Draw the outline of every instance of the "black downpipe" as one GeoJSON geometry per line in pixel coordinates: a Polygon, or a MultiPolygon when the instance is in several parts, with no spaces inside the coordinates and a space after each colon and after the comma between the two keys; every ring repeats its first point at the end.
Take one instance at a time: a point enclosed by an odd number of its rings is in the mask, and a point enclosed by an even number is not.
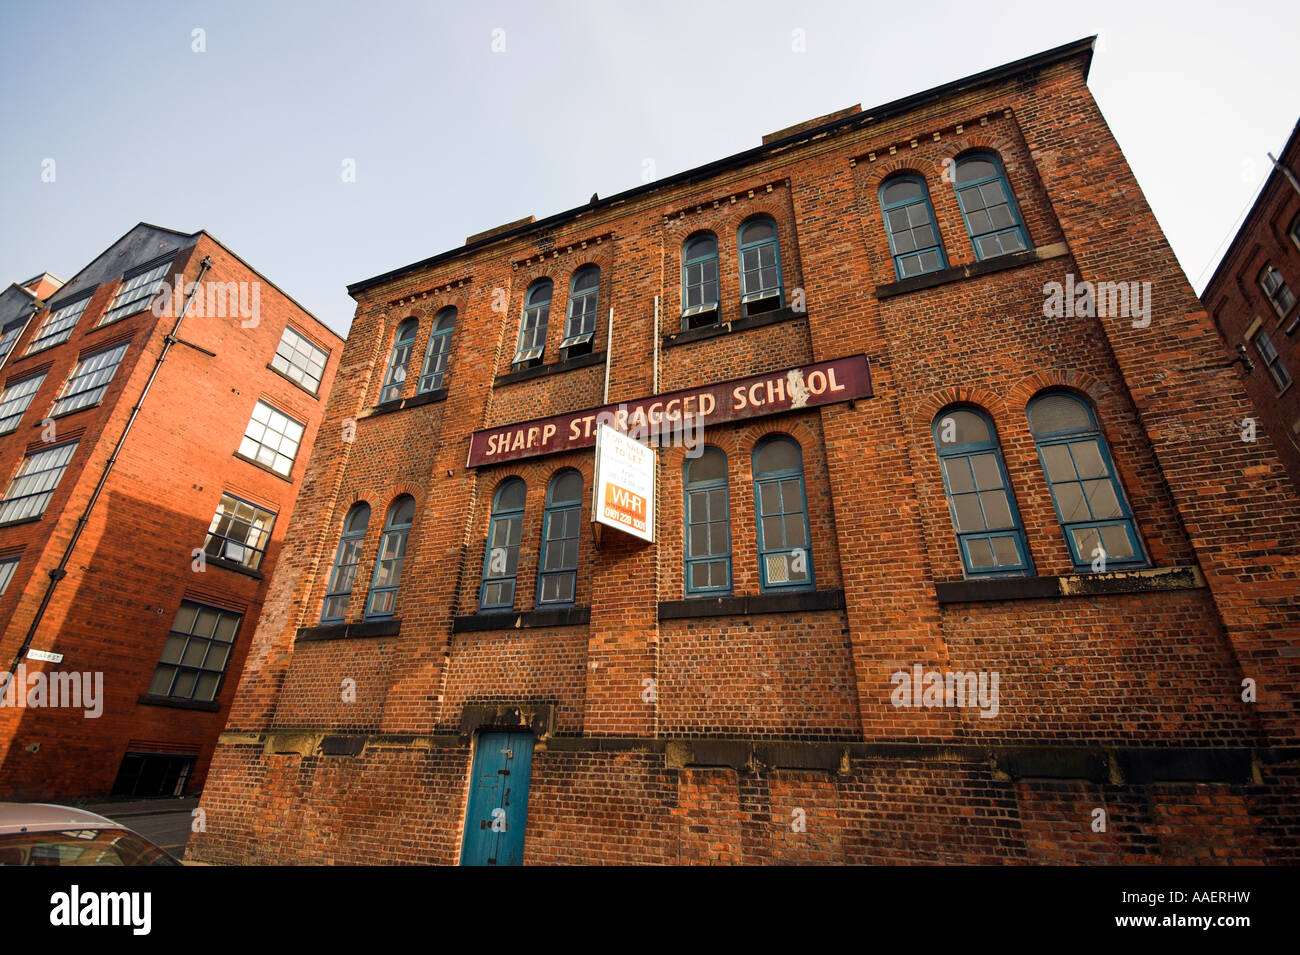
{"type": "Polygon", "coordinates": [[[164,343],[155,364],[89,500],[78,521],[57,567],[48,572],[50,580],[22,645],[9,665],[6,675],[0,683],[8,683],[33,641],[40,623],[59,583],[67,574],[66,567],[82,533],[87,524],[152,386],[172,346],[177,340],[176,336],[205,275],[212,265],[211,257],[205,257],[193,286],[170,332],[164,339],[164,343]]]}

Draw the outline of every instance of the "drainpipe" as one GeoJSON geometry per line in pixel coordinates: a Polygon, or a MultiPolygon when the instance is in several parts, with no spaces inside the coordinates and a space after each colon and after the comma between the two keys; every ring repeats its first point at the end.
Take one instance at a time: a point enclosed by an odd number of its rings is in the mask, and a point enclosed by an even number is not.
{"type": "Polygon", "coordinates": [[[32,643],[40,623],[59,583],[67,574],[66,569],[76,545],[89,520],[151,388],[172,346],[177,340],[177,334],[206,273],[212,266],[211,257],[205,257],[192,288],[169,334],[164,337],[164,343],[153,368],[89,500],[78,521],[57,567],[49,571],[49,583],[24,640],[0,683],[7,684],[32,643]]]}
{"type": "Polygon", "coordinates": [[[605,366],[604,389],[603,404],[608,404],[609,396],[610,370],[612,357],[613,345],[614,311],[611,305],[609,312],[607,338],[607,354],[605,366]]]}

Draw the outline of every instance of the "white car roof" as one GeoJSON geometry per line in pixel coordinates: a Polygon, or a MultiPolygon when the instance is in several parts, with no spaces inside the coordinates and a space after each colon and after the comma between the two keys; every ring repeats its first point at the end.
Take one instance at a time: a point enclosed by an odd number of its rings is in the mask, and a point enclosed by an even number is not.
{"type": "Polygon", "coordinates": [[[100,815],[83,810],[53,804],[0,802],[0,835],[17,833],[25,831],[44,832],[71,829],[123,828],[120,824],[100,815]]]}

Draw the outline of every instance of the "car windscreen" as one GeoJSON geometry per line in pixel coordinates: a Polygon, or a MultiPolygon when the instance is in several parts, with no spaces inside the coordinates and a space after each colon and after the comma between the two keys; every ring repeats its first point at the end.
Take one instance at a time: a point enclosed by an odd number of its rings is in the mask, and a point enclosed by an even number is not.
{"type": "Polygon", "coordinates": [[[72,829],[49,832],[29,832],[0,835],[0,866],[173,866],[181,864],[161,849],[127,829],[72,829]]]}

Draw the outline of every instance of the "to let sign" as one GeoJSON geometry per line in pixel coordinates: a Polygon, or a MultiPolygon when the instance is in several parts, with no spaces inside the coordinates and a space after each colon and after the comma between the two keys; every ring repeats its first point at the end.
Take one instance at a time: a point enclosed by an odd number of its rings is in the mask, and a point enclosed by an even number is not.
{"type": "Polygon", "coordinates": [[[633,401],[477,431],[471,436],[467,467],[476,467],[594,446],[601,424],[663,445],[662,435],[675,435],[713,425],[870,397],[872,393],[867,356],[857,355],[648,397],[633,401]]]}
{"type": "Polygon", "coordinates": [[[655,452],[650,448],[604,424],[598,426],[595,455],[593,517],[596,522],[622,531],[649,542],[654,540],[654,506],[655,452]]]}

